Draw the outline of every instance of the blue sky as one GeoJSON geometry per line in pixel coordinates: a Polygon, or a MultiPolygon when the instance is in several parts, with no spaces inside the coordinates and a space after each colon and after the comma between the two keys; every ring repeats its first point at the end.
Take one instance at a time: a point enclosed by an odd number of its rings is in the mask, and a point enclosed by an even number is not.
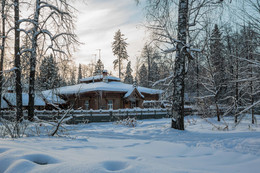
{"type": "Polygon", "coordinates": [[[106,69],[113,72],[114,75],[117,75],[117,71],[113,71],[113,65],[112,63],[116,57],[113,55],[111,45],[113,41],[113,37],[116,31],[120,29],[127,39],[129,45],[127,49],[133,66],[132,67],[134,70],[135,57],[139,55],[145,42],[145,38],[147,37],[145,33],[145,28],[141,26],[143,21],[144,21],[144,17],[141,6],[136,6],[135,0],[88,0],[85,4],[81,2],[81,3],[76,4],[76,7],[79,11],[78,15],[77,28],[76,33],[78,34],[80,42],[84,43],[74,55],[76,63],[89,64],[94,58],[94,54],[99,54],[97,49],[101,49],[101,58],[104,64],[106,69]]]}

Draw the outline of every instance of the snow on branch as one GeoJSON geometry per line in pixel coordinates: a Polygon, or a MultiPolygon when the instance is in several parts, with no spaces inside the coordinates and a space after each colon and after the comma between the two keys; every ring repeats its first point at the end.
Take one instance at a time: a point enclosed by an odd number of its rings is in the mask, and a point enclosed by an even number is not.
{"type": "MultiPolygon", "coordinates": [[[[237,116],[247,111],[257,105],[260,104],[260,100],[258,100],[258,101],[251,105],[247,107],[243,110],[235,115],[236,116],[237,116]]],[[[236,126],[240,123],[244,116],[242,116],[236,124],[235,126],[236,126]]]]}
{"type": "Polygon", "coordinates": [[[76,34],[69,33],[63,32],[65,33],[60,33],[52,37],[51,39],[54,40],[59,37],[64,35],[69,36],[70,36],[74,37],[75,35],[76,34]]]}
{"type": "Polygon", "coordinates": [[[248,62],[252,64],[254,64],[258,66],[260,66],[260,62],[256,60],[252,60],[248,59],[235,56],[237,58],[241,60],[247,61],[248,62]]]}
{"type": "Polygon", "coordinates": [[[41,29],[39,33],[38,31],[38,35],[42,34],[40,33],[47,34],[49,36],[52,41],[53,39],[52,40],[53,37],[50,31],[45,29],[42,30],[41,29]]]}
{"type": "Polygon", "coordinates": [[[176,47],[175,47],[168,49],[162,51],[167,54],[167,53],[171,53],[176,51],[176,47]]]}
{"type": "Polygon", "coordinates": [[[32,52],[34,50],[32,49],[25,49],[21,51],[20,50],[20,55],[21,55],[26,52],[32,52]]]}
{"type": "Polygon", "coordinates": [[[171,75],[163,79],[157,81],[151,86],[153,87],[159,84],[160,83],[162,83],[168,80],[169,79],[173,78],[174,76],[174,74],[171,74],[171,75]]]}
{"type": "MultiPolygon", "coordinates": [[[[9,73],[14,71],[19,68],[15,67],[14,67],[8,70],[4,70],[3,72],[5,73],[9,73]]],[[[1,71],[0,70],[0,72],[1,72],[1,71]]]]}
{"type": "Polygon", "coordinates": [[[35,20],[31,19],[27,19],[29,18],[25,19],[18,20],[19,25],[20,24],[24,22],[32,23],[33,24],[37,25],[37,22],[35,20]]]}
{"type": "Polygon", "coordinates": [[[40,6],[36,7],[38,8],[38,10],[42,8],[45,8],[46,7],[56,11],[61,14],[64,15],[68,15],[69,16],[71,15],[67,12],[62,11],[55,6],[44,1],[40,1],[40,6]],[[41,5],[42,4],[44,5],[41,5]]]}

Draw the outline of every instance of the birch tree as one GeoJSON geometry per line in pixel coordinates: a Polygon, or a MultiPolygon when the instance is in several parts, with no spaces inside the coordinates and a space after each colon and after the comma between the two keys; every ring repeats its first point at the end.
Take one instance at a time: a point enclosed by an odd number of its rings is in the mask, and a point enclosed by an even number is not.
{"type": "Polygon", "coordinates": [[[148,1],[148,18],[151,22],[147,27],[153,31],[153,40],[158,47],[163,47],[161,50],[166,53],[170,53],[175,52],[176,56],[175,59],[173,81],[173,87],[172,108],[173,112],[172,119],[172,127],[180,130],[184,130],[184,84],[185,75],[187,68],[187,62],[193,58],[193,51],[198,51],[192,47],[192,42],[198,37],[199,29],[204,27],[202,20],[204,15],[210,10],[212,10],[211,5],[216,6],[222,2],[218,0],[214,1],[210,0],[180,0],[177,2],[173,0],[158,1],[156,0],[148,1]],[[173,12],[176,10],[179,11],[177,15],[173,12]],[[200,26],[195,25],[200,21],[200,26]],[[195,34],[191,34],[192,30],[197,32],[192,32],[195,34]],[[178,4],[178,7],[175,5],[178,4]]]}
{"type": "Polygon", "coordinates": [[[5,8],[6,4],[5,6],[6,1],[4,0],[2,0],[1,3],[1,21],[2,25],[1,38],[1,47],[0,64],[0,111],[1,113],[1,108],[2,102],[1,104],[2,98],[1,100],[2,96],[3,79],[3,66],[4,60],[5,48],[6,32],[5,34],[6,30],[5,32],[6,27],[5,25],[6,19],[5,8]]]}

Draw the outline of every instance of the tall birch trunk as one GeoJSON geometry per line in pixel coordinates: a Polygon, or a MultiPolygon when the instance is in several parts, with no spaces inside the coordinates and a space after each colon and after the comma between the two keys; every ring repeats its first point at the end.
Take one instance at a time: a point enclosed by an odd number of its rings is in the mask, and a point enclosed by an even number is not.
{"type": "Polygon", "coordinates": [[[5,42],[6,38],[5,31],[5,23],[6,19],[5,12],[5,0],[2,0],[2,9],[1,13],[2,12],[1,16],[2,24],[2,38],[1,51],[0,66],[0,113],[1,111],[2,100],[1,97],[2,99],[2,95],[3,79],[3,64],[4,60],[5,48],[5,42]]]}
{"type": "Polygon", "coordinates": [[[184,90],[185,68],[185,51],[184,47],[186,44],[187,35],[188,23],[188,0],[179,0],[178,21],[178,37],[179,43],[178,41],[177,46],[175,64],[175,68],[173,84],[174,84],[173,93],[173,103],[172,107],[173,115],[172,123],[171,127],[176,129],[183,130],[184,130],[184,90]]]}
{"type": "Polygon", "coordinates": [[[18,122],[22,121],[23,116],[22,103],[22,92],[21,75],[21,71],[20,52],[20,40],[19,21],[19,0],[14,0],[14,10],[15,30],[15,38],[14,47],[15,65],[15,71],[16,77],[15,77],[16,95],[16,118],[18,122]]]}
{"type": "Polygon", "coordinates": [[[119,65],[118,63],[119,67],[119,78],[121,81],[121,58],[119,54],[118,59],[118,61],[119,65]]]}
{"type": "Polygon", "coordinates": [[[34,107],[35,89],[35,75],[36,67],[37,49],[37,45],[38,31],[40,8],[40,0],[36,0],[36,4],[34,16],[34,26],[32,30],[32,53],[30,59],[30,69],[29,88],[29,94],[28,113],[28,119],[31,121],[35,120],[34,119],[34,107]]]}

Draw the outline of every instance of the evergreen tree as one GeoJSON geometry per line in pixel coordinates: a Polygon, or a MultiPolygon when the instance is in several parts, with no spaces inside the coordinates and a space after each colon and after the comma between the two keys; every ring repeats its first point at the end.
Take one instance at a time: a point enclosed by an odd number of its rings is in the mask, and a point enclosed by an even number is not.
{"type": "Polygon", "coordinates": [[[153,85],[152,84],[160,79],[159,69],[157,63],[155,62],[153,62],[150,70],[150,75],[149,86],[153,85]]]}
{"type": "Polygon", "coordinates": [[[102,59],[99,59],[96,64],[95,66],[95,70],[93,75],[96,76],[97,75],[101,75],[104,69],[104,66],[101,60],[102,59]]]}
{"type": "Polygon", "coordinates": [[[131,61],[129,61],[126,68],[126,74],[124,79],[124,83],[131,84],[133,83],[133,78],[132,74],[131,74],[133,70],[131,68],[131,61]]]}
{"type": "Polygon", "coordinates": [[[70,82],[69,80],[70,85],[75,85],[76,83],[76,73],[75,75],[76,71],[75,73],[76,69],[72,68],[71,71],[70,82]]]}
{"type": "Polygon", "coordinates": [[[219,90],[219,95],[223,94],[226,76],[225,71],[225,60],[223,54],[223,49],[224,47],[222,41],[221,34],[218,28],[218,25],[216,24],[212,33],[210,43],[210,53],[212,64],[214,68],[214,74],[215,72],[214,78],[216,85],[218,92],[219,90]]]}
{"type": "Polygon", "coordinates": [[[50,56],[46,57],[44,57],[40,66],[40,71],[39,80],[39,84],[42,90],[46,90],[55,88],[60,86],[59,84],[60,78],[58,72],[57,63],[56,63],[54,58],[52,54],[50,56]]]}
{"type": "Polygon", "coordinates": [[[81,64],[79,64],[78,75],[78,83],[80,83],[80,79],[82,79],[82,71],[81,64]]]}
{"type": "Polygon", "coordinates": [[[217,110],[217,113],[218,121],[220,121],[220,112],[218,108],[218,104],[220,103],[221,97],[222,99],[225,97],[226,93],[225,94],[227,85],[226,83],[225,60],[223,54],[223,49],[224,47],[222,41],[221,34],[218,28],[218,27],[217,23],[214,28],[211,36],[210,45],[210,56],[212,65],[214,85],[216,91],[215,98],[214,98],[217,110]]]}
{"type": "Polygon", "coordinates": [[[143,64],[140,69],[139,72],[138,76],[139,80],[139,85],[144,87],[148,87],[147,74],[147,70],[144,64],[143,64]]]}
{"type": "Polygon", "coordinates": [[[127,45],[125,37],[124,39],[124,33],[123,35],[119,29],[115,34],[113,44],[112,42],[112,47],[113,53],[116,57],[117,55],[117,59],[113,61],[114,67],[115,70],[118,66],[119,72],[119,78],[121,78],[122,72],[122,61],[124,60],[128,60],[128,56],[126,48],[128,44],[127,45]]]}

